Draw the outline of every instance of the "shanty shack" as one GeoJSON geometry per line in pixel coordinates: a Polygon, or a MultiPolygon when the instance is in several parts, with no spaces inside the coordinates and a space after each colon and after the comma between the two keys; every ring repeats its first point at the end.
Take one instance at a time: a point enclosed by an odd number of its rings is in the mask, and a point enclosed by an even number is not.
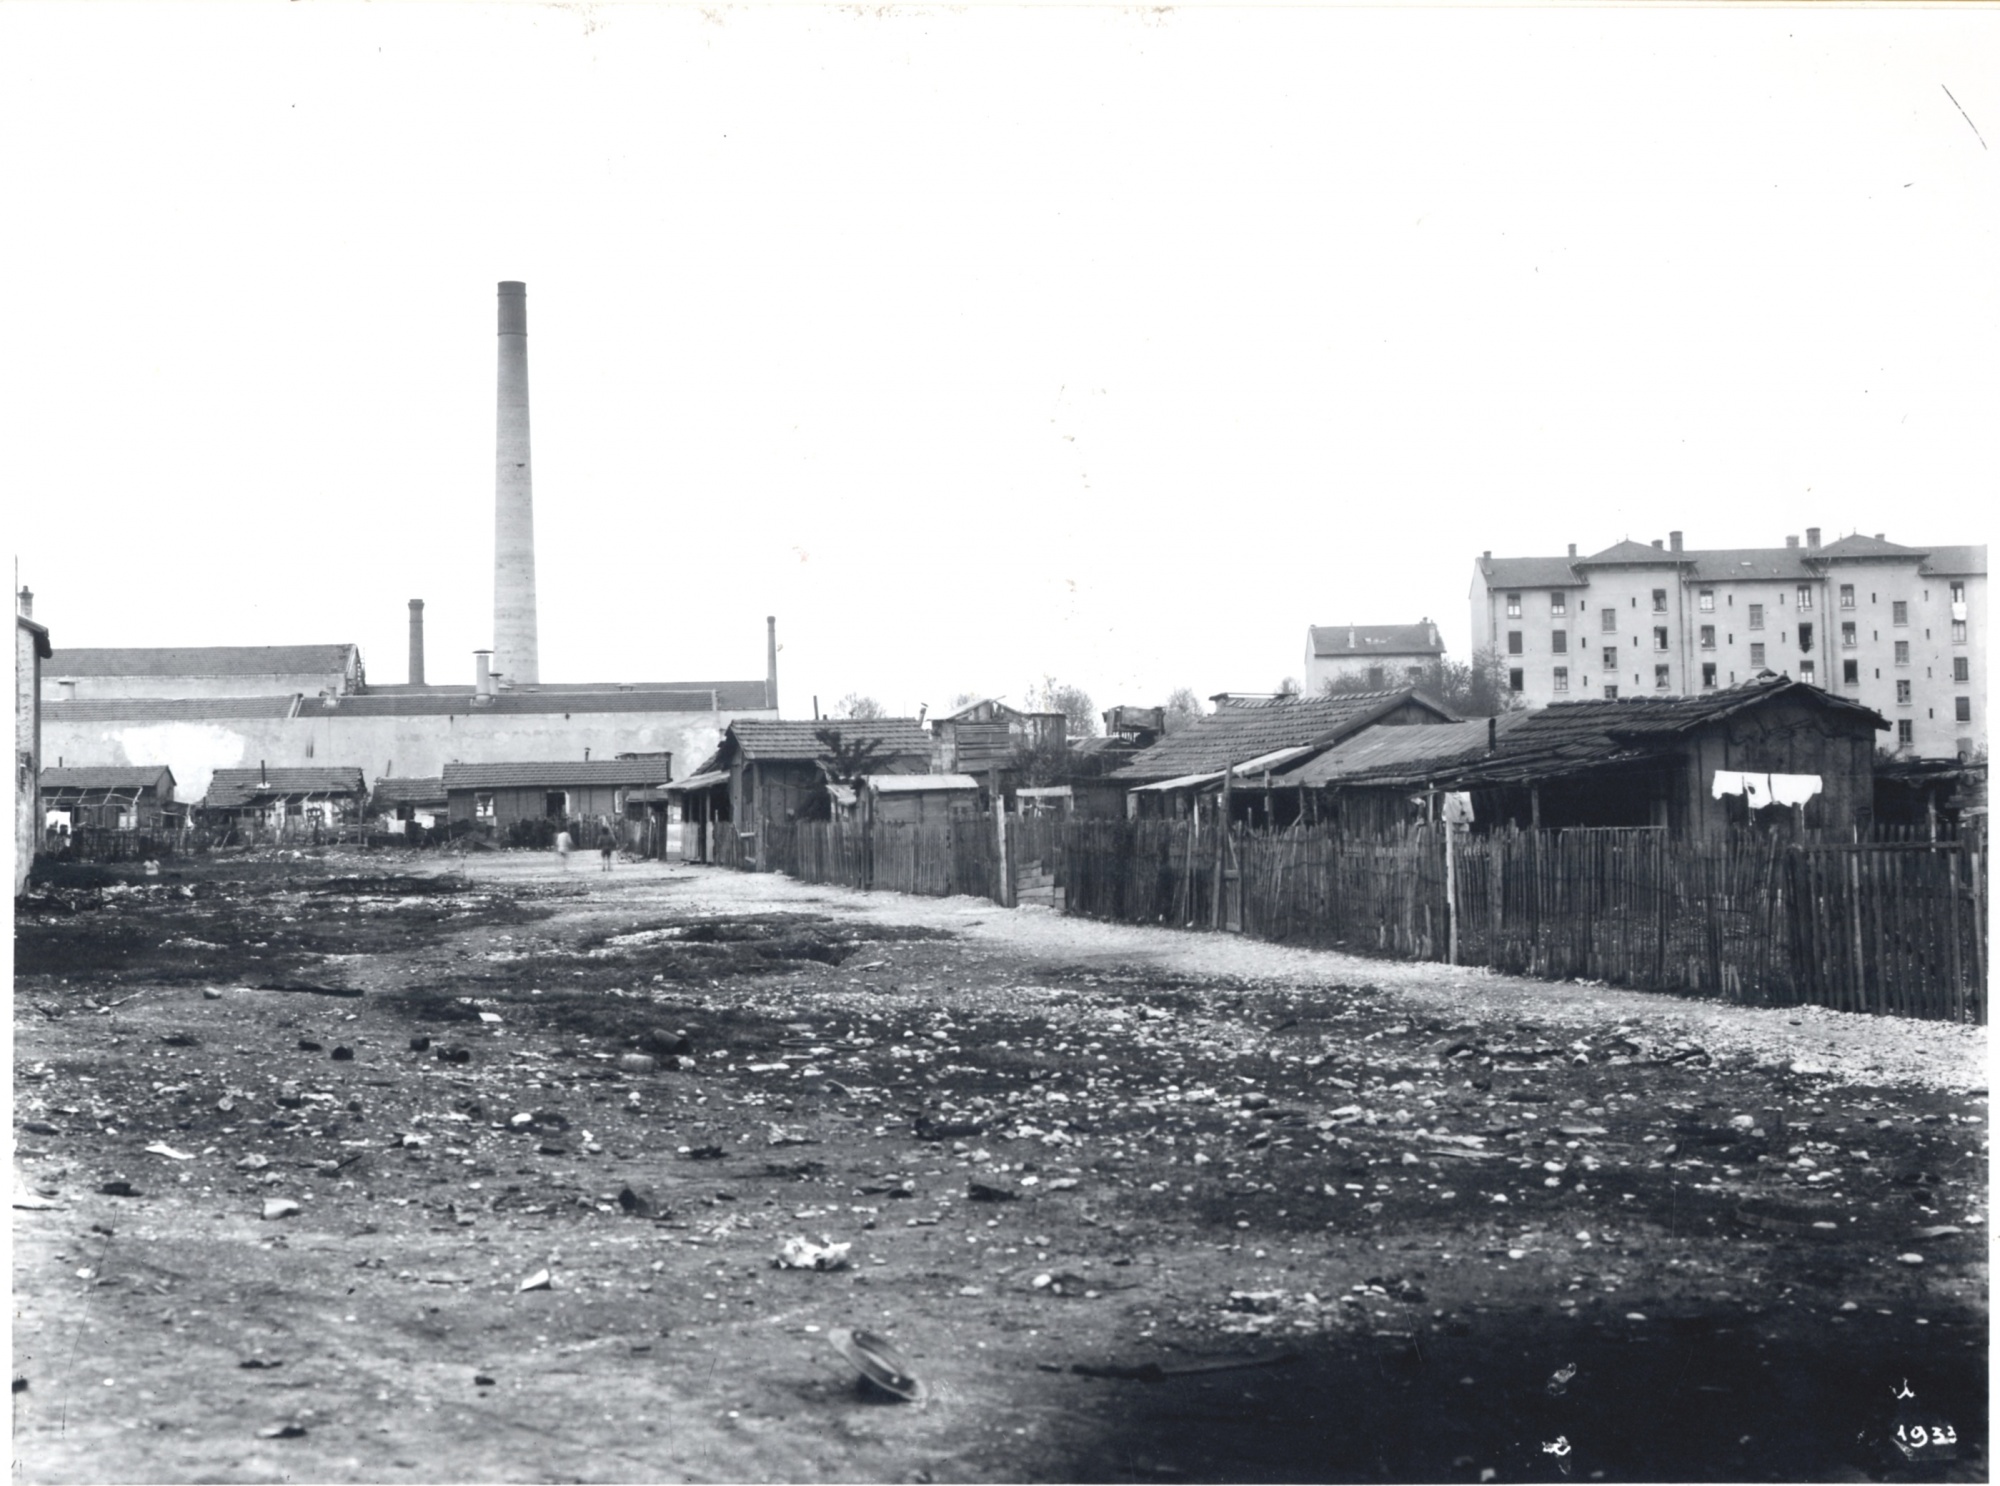
{"type": "Polygon", "coordinates": [[[360,818],[366,804],[367,790],[360,767],[261,767],[217,769],[211,775],[209,789],[200,806],[201,815],[218,824],[281,829],[291,824],[326,825],[360,818]]]}
{"type": "Polygon", "coordinates": [[[70,829],[153,831],[176,824],[181,813],[174,803],[175,779],[166,765],[62,767],[43,769],[41,777],[42,809],[50,825],[58,814],[70,829]]]}
{"type": "Polygon", "coordinates": [[[863,818],[879,822],[933,823],[972,814],[977,810],[980,788],[979,782],[967,774],[881,774],[866,776],[859,781],[858,792],[863,818]]]}
{"type": "Polygon", "coordinates": [[[1284,827],[1300,816],[1297,792],[1261,788],[1263,776],[1298,764],[1350,736],[1374,728],[1410,728],[1456,723],[1457,717],[1413,687],[1390,691],[1339,694],[1314,698],[1282,697],[1227,701],[1151,746],[1105,777],[1126,787],[1129,815],[1172,817],[1188,813],[1201,796],[1218,791],[1227,772],[1232,786],[1232,819],[1284,827]],[[1261,787],[1234,792],[1253,782],[1261,787]]]}
{"type": "Polygon", "coordinates": [[[1523,711],[1426,727],[1376,728],[1356,733],[1322,751],[1257,777],[1239,779],[1233,787],[1294,797],[1298,812],[1311,822],[1333,824],[1353,833],[1370,835],[1392,832],[1414,820],[1436,818],[1443,804],[1437,791],[1403,782],[1384,784],[1377,779],[1409,780],[1452,769],[1487,754],[1501,737],[1509,735],[1533,714],[1523,711]]]}
{"type": "Polygon", "coordinates": [[[1659,827],[1681,837],[1708,837],[1744,823],[1789,823],[1840,832],[1872,824],[1875,739],[1889,724],[1872,710],[1812,685],[1767,673],[1743,684],[1698,694],[1557,703],[1493,731],[1483,745],[1474,737],[1457,757],[1403,758],[1352,767],[1323,783],[1344,795],[1366,790],[1470,793],[1476,825],[1532,828],[1659,827]]]}
{"type": "Polygon", "coordinates": [[[426,829],[442,824],[448,816],[448,798],[441,776],[417,777],[385,777],[376,779],[371,802],[372,813],[382,820],[389,834],[404,834],[412,825],[426,829]]]}
{"type": "Polygon", "coordinates": [[[547,760],[446,764],[442,776],[451,827],[505,835],[521,822],[622,820],[630,792],[665,785],[669,766],[662,755],[632,759],[592,760],[547,760]]]}
{"type": "Polygon", "coordinates": [[[984,775],[994,769],[1008,770],[1019,752],[1030,750],[1062,750],[1067,744],[1067,722],[1062,712],[1018,710],[996,699],[987,698],[932,723],[933,756],[937,772],[984,775]]]}

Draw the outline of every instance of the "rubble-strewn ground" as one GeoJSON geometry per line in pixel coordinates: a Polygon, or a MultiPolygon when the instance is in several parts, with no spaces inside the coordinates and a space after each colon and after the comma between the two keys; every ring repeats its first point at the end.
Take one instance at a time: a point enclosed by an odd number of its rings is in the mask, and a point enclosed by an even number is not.
{"type": "Polygon", "coordinates": [[[16,927],[15,1469],[20,1480],[1053,1480],[1984,1479],[1988,1467],[1984,1032],[1810,1012],[1749,1010],[1001,910],[977,901],[867,897],[768,877],[508,855],[445,863],[358,854],[171,862],[164,873],[83,872],[28,899],[16,927]],[[926,1386],[917,1405],[871,1398],[826,1338],[841,1326],[892,1338],[926,1386]],[[789,1237],[851,1246],[842,1270],[774,1269],[789,1237]],[[1956,1438],[1904,1458],[1916,1423],[1956,1438]]]}

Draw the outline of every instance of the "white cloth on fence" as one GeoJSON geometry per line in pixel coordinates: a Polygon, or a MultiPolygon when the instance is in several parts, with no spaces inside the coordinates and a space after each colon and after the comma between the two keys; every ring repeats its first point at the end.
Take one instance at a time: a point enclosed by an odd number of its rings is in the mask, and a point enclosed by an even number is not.
{"type": "Polygon", "coordinates": [[[1791,806],[1803,804],[1822,790],[1822,776],[1722,770],[1716,770],[1713,779],[1712,794],[1717,800],[1727,795],[1743,794],[1750,809],[1761,809],[1771,805],[1791,806]]]}
{"type": "Polygon", "coordinates": [[[1470,824],[1473,819],[1472,797],[1469,791],[1446,792],[1443,799],[1443,817],[1446,822],[1453,824],[1470,824]]]}

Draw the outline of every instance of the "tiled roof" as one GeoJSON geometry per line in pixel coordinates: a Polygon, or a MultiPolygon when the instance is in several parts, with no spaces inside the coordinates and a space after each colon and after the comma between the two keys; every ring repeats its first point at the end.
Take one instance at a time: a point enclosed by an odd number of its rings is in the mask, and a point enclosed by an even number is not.
{"type": "Polygon", "coordinates": [[[668,794],[682,794],[699,791],[726,784],[730,777],[728,770],[705,769],[694,774],[672,782],[664,787],[668,794]]]}
{"type": "Polygon", "coordinates": [[[91,677],[202,677],[345,672],[356,649],[352,643],[306,645],[264,646],[64,648],[55,652],[51,675],[91,677]]]}
{"type": "Polygon", "coordinates": [[[136,721],[213,720],[243,718],[284,718],[292,716],[301,699],[298,693],[277,696],[200,698],[104,698],[43,702],[44,720],[57,723],[136,721]]]}
{"type": "Polygon", "coordinates": [[[814,736],[817,731],[830,729],[838,732],[845,746],[867,739],[875,741],[886,754],[930,758],[931,737],[914,718],[869,719],[809,720],[743,719],[732,723],[727,734],[746,761],[813,761],[827,753],[824,745],[814,736]]]}
{"type": "Polygon", "coordinates": [[[1149,781],[1222,770],[1247,759],[1283,748],[1336,741],[1408,701],[1415,701],[1449,722],[1457,719],[1410,687],[1392,691],[1368,692],[1290,701],[1280,706],[1226,707],[1201,717],[1138,754],[1130,763],[1111,772],[1110,778],[1149,781]]]}
{"type": "Polygon", "coordinates": [[[1575,560],[1574,566],[1633,564],[1651,564],[1674,565],[1689,560],[1693,554],[1685,551],[1678,552],[1655,547],[1628,538],[1595,554],[1575,560]]]}
{"type": "MultiPolygon", "coordinates": [[[[472,687],[406,689],[341,696],[330,712],[346,716],[522,715],[628,713],[735,712],[766,710],[765,682],[749,681],[593,688],[563,687],[498,692],[487,702],[476,705],[472,687]]],[[[304,703],[307,713],[322,705],[317,698],[304,703]]]]}
{"type": "Polygon", "coordinates": [[[518,788],[555,788],[666,784],[666,766],[657,761],[595,760],[554,760],[483,763],[446,763],[442,778],[446,792],[474,789],[518,788]]]}
{"type": "Polygon", "coordinates": [[[1916,559],[1925,555],[1922,549],[1912,548],[1893,543],[1875,537],[1854,533],[1815,549],[1806,549],[1808,555],[1820,558],[1851,558],[1890,557],[1916,559]]]}
{"type": "Polygon", "coordinates": [[[204,804],[211,809],[234,808],[260,798],[275,799],[296,795],[365,795],[363,772],[358,766],[215,769],[204,804]]]}
{"type": "Polygon", "coordinates": [[[143,765],[139,766],[88,766],[52,767],[43,769],[40,778],[43,792],[71,789],[84,790],[110,789],[117,790],[138,790],[153,789],[171,793],[173,781],[171,769],[164,765],[143,765]]]}
{"type": "Polygon", "coordinates": [[[1984,543],[1975,545],[1942,546],[1929,549],[1929,557],[1921,566],[1921,571],[1930,574],[1953,576],[1982,576],[1987,574],[1987,547],[1984,543]]]}
{"type": "Polygon", "coordinates": [[[381,777],[374,782],[374,797],[380,804],[414,804],[445,801],[446,793],[441,776],[426,777],[381,777]]]}
{"type": "Polygon", "coordinates": [[[1753,580],[1784,581],[1809,580],[1819,575],[1805,560],[1821,549],[1780,547],[1737,549],[1705,549],[1682,554],[1694,559],[1690,575],[1696,582],[1709,582],[1753,580]]]}
{"type": "Polygon", "coordinates": [[[1324,657],[1410,655],[1443,655],[1444,648],[1434,625],[1425,622],[1415,624],[1387,625],[1309,626],[1309,644],[1314,655],[1324,657]]]}
{"type": "Polygon", "coordinates": [[[1505,737],[1533,714],[1522,711],[1446,724],[1371,728],[1348,738],[1290,770],[1272,776],[1272,787],[1318,787],[1345,782],[1350,777],[1388,768],[1412,770],[1443,767],[1485,754],[1490,732],[1505,737]]]}
{"type": "Polygon", "coordinates": [[[1587,583],[1587,577],[1573,570],[1570,559],[1563,557],[1517,557],[1513,558],[1482,558],[1477,561],[1488,587],[1512,589],[1579,587],[1587,583]]]}

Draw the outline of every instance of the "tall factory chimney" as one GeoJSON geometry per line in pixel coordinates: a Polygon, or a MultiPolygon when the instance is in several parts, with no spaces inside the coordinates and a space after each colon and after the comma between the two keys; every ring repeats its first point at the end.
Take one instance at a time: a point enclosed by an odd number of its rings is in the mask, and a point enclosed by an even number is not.
{"type": "Polygon", "coordinates": [[[498,285],[498,342],[493,669],[516,687],[539,683],[526,331],[525,284],[507,280],[498,285]]]}
{"type": "Polygon", "coordinates": [[[423,620],[424,600],[412,599],[409,603],[408,683],[413,686],[425,685],[423,620]]]}
{"type": "Polygon", "coordinates": [[[778,708],[777,667],[778,644],[776,639],[775,616],[767,616],[767,695],[766,706],[774,711],[778,708]]]}

